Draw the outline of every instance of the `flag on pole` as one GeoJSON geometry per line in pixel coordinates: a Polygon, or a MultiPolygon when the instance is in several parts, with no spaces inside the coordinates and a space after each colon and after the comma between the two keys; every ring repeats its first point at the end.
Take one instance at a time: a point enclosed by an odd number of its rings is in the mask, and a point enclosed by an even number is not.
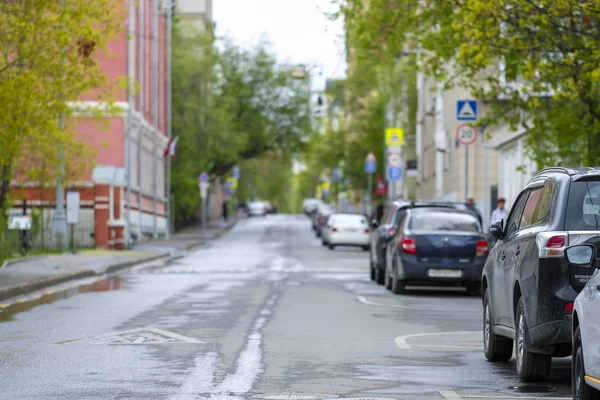
{"type": "Polygon", "coordinates": [[[170,139],[166,149],[165,149],[164,153],[164,157],[171,157],[175,158],[176,156],[178,137],[176,137],[170,139]]]}

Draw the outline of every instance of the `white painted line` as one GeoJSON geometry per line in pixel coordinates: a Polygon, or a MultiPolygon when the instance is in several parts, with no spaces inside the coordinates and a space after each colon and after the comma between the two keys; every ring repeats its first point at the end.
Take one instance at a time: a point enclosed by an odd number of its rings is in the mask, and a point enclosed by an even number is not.
{"type": "Polygon", "coordinates": [[[537,400],[541,399],[556,400],[572,400],[572,398],[570,397],[523,397],[521,396],[517,397],[501,396],[497,396],[489,395],[491,396],[481,395],[463,395],[461,399],[487,399],[510,400],[520,400],[524,399],[529,400],[537,400]]]}
{"type": "Polygon", "coordinates": [[[398,304],[390,304],[380,303],[370,300],[364,296],[357,296],[358,301],[364,304],[373,306],[382,307],[402,309],[418,310],[422,311],[453,312],[464,312],[473,313],[473,310],[466,309],[434,308],[426,308],[421,305],[417,306],[409,306],[398,304]]]}
{"type": "Polygon", "coordinates": [[[471,346],[451,345],[437,345],[433,344],[435,345],[411,345],[410,347],[436,348],[441,348],[462,349],[469,349],[482,350],[485,348],[482,346],[471,346]]]}
{"type": "MultiPolygon", "coordinates": [[[[458,331],[454,332],[445,332],[427,333],[423,333],[407,335],[401,336],[396,338],[395,341],[396,345],[401,349],[409,349],[412,347],[407,343],[407,339],[416,337],[437,336],[442,335],[463,334],[482,333],[479,331],[458,331]]],[[[433,345],[429,347],[444,347],[442,346],[433,346],[433,345]]]]}
{"type": "Polygon", "coordinates": [[[439,392],[445,399],[450,400],[462,400],[462,397],[455,392],[453,391],[441,391],[439,392]]]}

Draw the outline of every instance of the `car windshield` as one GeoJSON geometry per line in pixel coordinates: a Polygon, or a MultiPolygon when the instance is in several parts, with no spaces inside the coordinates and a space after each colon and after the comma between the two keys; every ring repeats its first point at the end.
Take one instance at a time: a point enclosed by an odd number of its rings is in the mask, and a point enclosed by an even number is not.
{"type": "Polygon", "coordinates": [[[336,225],[343,226],[362,226],[360,225],[366,226],[367,222],[366,218],[362,215],[343,214],[335,215],[333,220],[336,225]]]}
{"type": "Polygon", "coordinates": [[[571,184],[567,205],[567,209],[565,223],[565,230],[596,230],[600,229],[600,182],[588,181],[578,181],[571,184]]]}
{"type": "Polygon", "coordinates": [[[433,212],[419,213],[415,215],[410,219],[409,226],[410,231],[411,230],[444,231],[479,232],[480,231],[480,227],[476,218],[471,215],[463,213],[437,212],[433,212]]]}

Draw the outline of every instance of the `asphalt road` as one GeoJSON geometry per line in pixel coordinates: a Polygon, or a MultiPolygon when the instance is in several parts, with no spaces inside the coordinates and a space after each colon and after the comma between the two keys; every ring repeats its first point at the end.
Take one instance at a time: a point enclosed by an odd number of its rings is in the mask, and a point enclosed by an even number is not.
{"type": "Polygon", "coordinates": [[[139,269],[101,280],[83,281],[22,299],[0,312],[0,399],[216,399],[313,400],[347,397],[366,399],[447,399],[570,398],[570,359],[555,360],[555,370],[547,383],[536,385],[521,385],[514,372],[514,362],[496,365],[485,361],[482,350],[481,299],[456,291],[420,290],[404,296],[395,296],[368,280],[368,253],[352,248],[327,249],[313,236],[308,219],[298,216],[274,216],[241,221],[231,232],[209,246],[191,253],[168,265],[139,269]]]}

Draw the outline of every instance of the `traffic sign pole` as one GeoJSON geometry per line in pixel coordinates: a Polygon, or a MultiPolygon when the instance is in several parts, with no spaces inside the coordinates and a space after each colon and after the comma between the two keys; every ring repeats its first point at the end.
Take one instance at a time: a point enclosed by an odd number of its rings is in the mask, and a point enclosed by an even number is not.
{"type": "Polygon", "coordinates": [[[469,199],[469,146],[477,141],[478,135],[478,131],[475,127],[468,124],[469,123],[465,123],[458,126],[456,130],[456,138],[460,144],[462,144],[465,148],[465,170],[464,174],[465,178],[465,190],[464,194],[465,202],[469,199]]]}
{"type": "Polygon", "coordinates": [[[367,174],[368,186],[367,199],[367,213],[369,218],[372,219],[372,176],[376,169],[376,159],[373,153],[371,151],[367,156],[365,160],[365,171],[367,174]]]}

